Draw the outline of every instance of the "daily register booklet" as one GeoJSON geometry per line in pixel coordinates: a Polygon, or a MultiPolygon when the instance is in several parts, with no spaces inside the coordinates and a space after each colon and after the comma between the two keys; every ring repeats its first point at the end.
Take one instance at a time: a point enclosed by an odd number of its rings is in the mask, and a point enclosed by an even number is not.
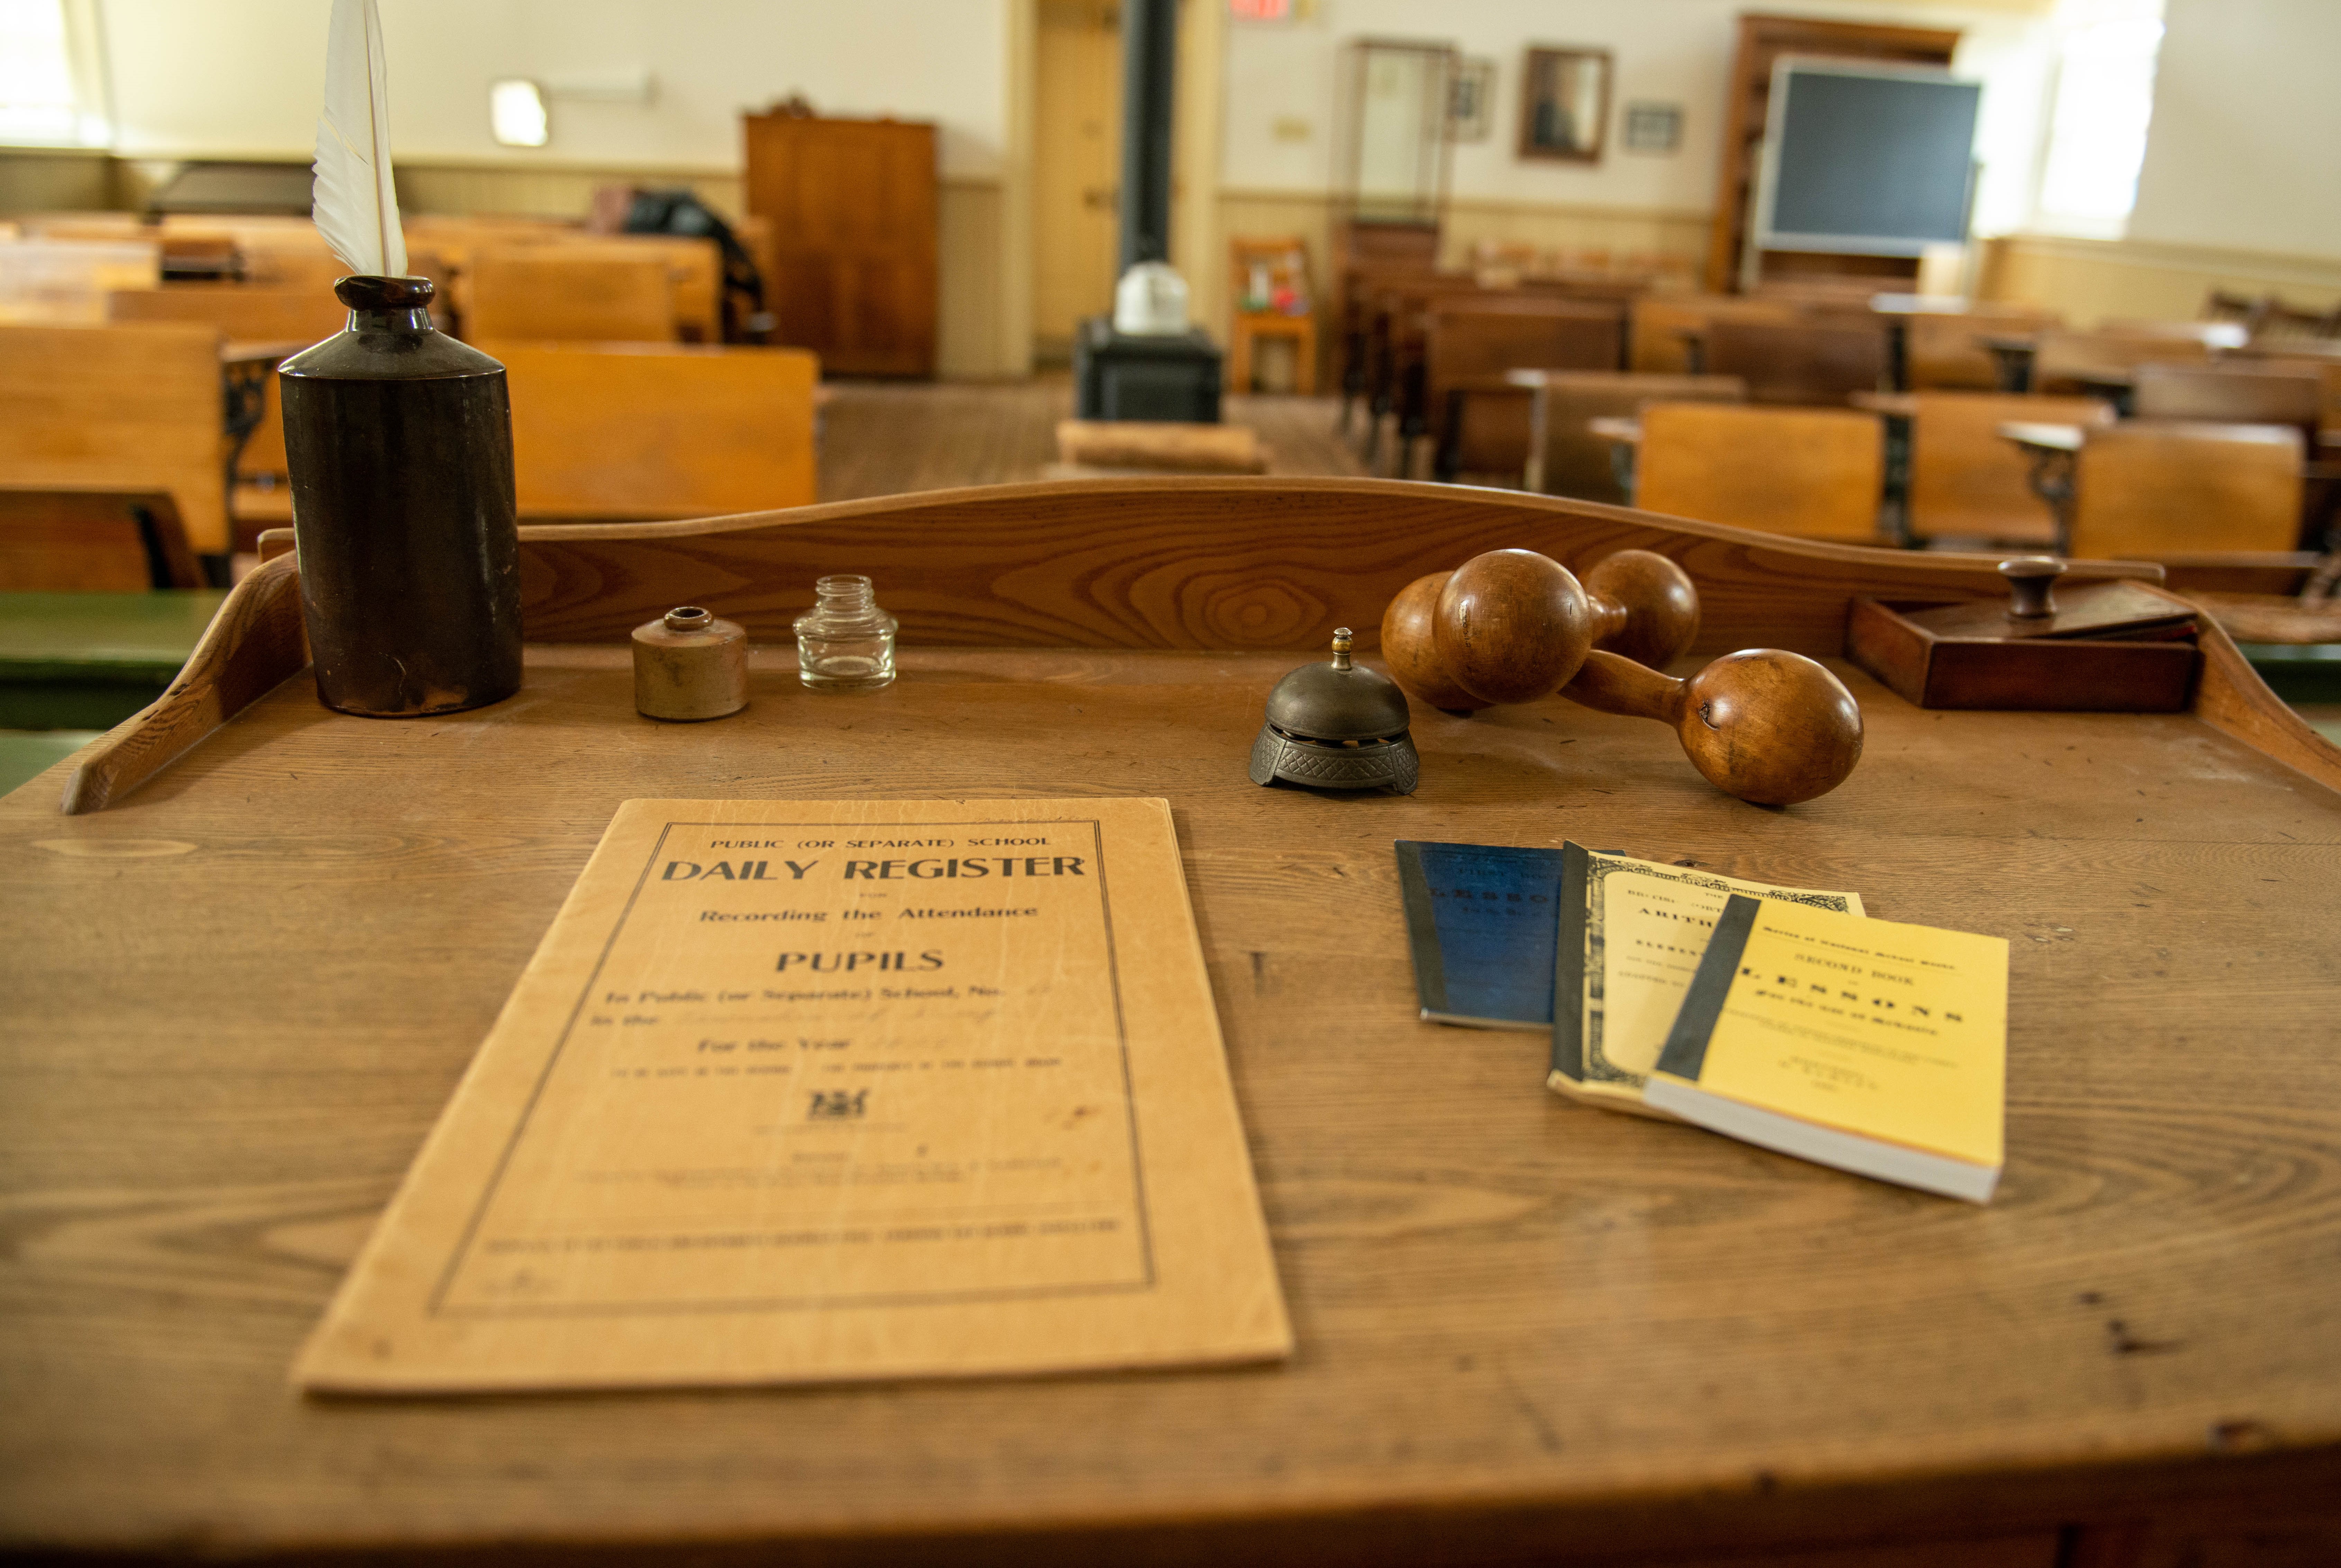
{"type": "Polygon", "coordinates": [[[632,800],[622,806],[294,1370],[312,1391],[393,1393],[744,1384],[1038,1373],[1280,1359],[1292,1346],[1166,802],[1144,799],[923,801],[632,800]]]}
{"type": "Polygon", "coordinates": [[[1988,1201],[2002,1166],[2008,948],[2006,939],[1852,917],[1812,907],[1734,895],[1718,923],[1644,1092],[1651,1106],[1718,1132],[1824,1164],[1978,1203],[1988,1201]]]}

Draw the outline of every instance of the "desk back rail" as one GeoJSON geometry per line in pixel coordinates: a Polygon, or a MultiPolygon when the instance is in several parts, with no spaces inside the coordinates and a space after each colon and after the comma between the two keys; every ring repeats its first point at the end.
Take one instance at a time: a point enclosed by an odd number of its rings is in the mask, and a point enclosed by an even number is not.
{"type": "MultiPolygon", "coordinates": [[[[1338,624],[1355,627],[1361,653],[1377,649],[1381,610],[1408,582],[1493,548],[1533,548],[1579,571],[1623,548],[1652,550],[1680,561],[1699,587],[1704,620],[1691,659],[1756,646],[1838,657],[1852,598],[1950,602],[2003,597],[1997,555],[1898,551],[1794,539],[1567,499],[1395,481],[1217,477],[1085,481],[957,490],[683,521],[531,526],[521,529],[523,620],[531,642],[623,642],[633,629],[679,603],[705,603],[764,641],[786,640],[818,575],[842,571],[872,575],[907,641],[931,646],[1230,651],[1321,649],[1338,624]]],[[[86,751],[68,781],[63,810],[90,812],[121,799],[305,663],[295,563],[279,532],[164,696],[86,751]]],[[[2341,753],[2280,702],[2216,627],[2207,626],[2195,711],[2204,721],[2331,789],[2341,789],[2341,753]]],[[[2067,581],[2163,578],[2152,562],[2072,561],[2067,581]]]]}

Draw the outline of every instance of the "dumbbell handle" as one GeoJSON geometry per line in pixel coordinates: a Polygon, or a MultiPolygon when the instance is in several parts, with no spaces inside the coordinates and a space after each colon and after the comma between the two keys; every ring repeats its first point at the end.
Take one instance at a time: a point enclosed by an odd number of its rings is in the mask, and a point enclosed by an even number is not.
{"type": "Polygon", "coordinates": [[[1680,718],[1689,684],[1686,680],[1671,677],[1613,652],[1598,648],[1589,651],[1577,675],[1561,689],[1561,695],[1575,702],[1603,712],[1676,723],[1680,718]]]}

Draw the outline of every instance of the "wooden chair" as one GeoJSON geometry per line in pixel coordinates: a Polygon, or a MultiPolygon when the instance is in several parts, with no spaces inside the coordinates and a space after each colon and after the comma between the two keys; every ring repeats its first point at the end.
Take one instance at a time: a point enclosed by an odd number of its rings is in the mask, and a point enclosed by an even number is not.
{"type": "Polygon", "coordinates": [[[1645,374],[1631,372],[1579,372],[1549,376],[1546,381],[1547,422],[1543,457],[1544,491],[1626,506],[1634,500],[1618,476],[1609,443],[1592,437],[1588,427],[1593,419],[1638,415],[1653,401],[1745,402],[1747,385],[1737,377],[1645,374]]]}
{"type": "Polygon", "coordinates": [[[2302,430],[2305,441],[2313,441],[2324,419],[2326,391],[2322,376],[2316,373],[2267,368],[2247,362],[2244,364],[2215,363],[2201,365],[2154,364],[2140,366],[2135,376],[2132,412],[2137,419],[2253,424],[2285,424],[2302,430]]]}
{"type": "MultiPolygon", "coordinates": [[[[155,289],[115,292],[108,300],[109,319],[122,324],[164,322],[208,323],[228,340],[280,342],[295,349],[332,336],[344,327],[349,313],[331,292],[331,282],[313,281],[300,287],[267,287],[215,283],[169,285],[155,289]]],[[[288,475],[279,384],[273,373],[262,380],[263,416],[235,456],[234,481],[277,481],[288,475]]],[[[336,276],[347,273],[335,263],[336,276]]]]}
{"type": "Polygon", "coordinates": [[[1914,394],[1908,493],[1908,531],[1913,540],[1959,539],[2054,546],[2057,535],[2055,516],[2031,488],[2027,456],[1997,432],[2011,421],[2103,426],[2113,422],[2111,406],[2095,399],[2039,397],[1991,392],[1931,392],[1914,394]]]}
{"type": "Polygon", "coordinates": [[[1702,331],[1718,321],[1786,323],[1798,319],[1797,306],[1784,301],[1751,299],[1738,296],[1688,294],[1646,294],[1633,301],[1629,313],[1629,370],[1639,373],[1691,374],[1689,353],[1683,333],[1702,331]]]}
{"type": "Polygon", "coordinates": [[[819,362],[807,352],[786,349],[484,341],[480,349],[505,363],[512,392],[516,489],[520,511],[533,521],[693,517],[808,504],[817,497],[812,409],[819,362]]]}
{"type": "Polygon", "coordinates": [[[279,288],[216,283],[189,283],[149,289],[115,291],[107,298],[107,319],[117,324],[165,322],[206,323],[228,340],[313,343],[343,330],[350,312],[325,288],[279,288]]]}
{"type": "Polygon", "coordinates": [[[1878,512],[1883,483],[1883,445],[1878,415],[1853,410],[1763,408],[1706,402],[1652,402],[1642,411],[1635,504],[1644,510],[1799,537],[1869,544],[1879,541],[1878,512]]]}
{"type": "Polygon", "coordinates": [[[33,487],[0,483],[0,591],[116,592],[203,586],[203,580],[174,500],[168,491],[65,486],[33,487]]]}
{"type": "Polygon", "coordinates": [[[1853,392],[1880,391],[1888,372],[1885,324],[1872,317],[1779,323],[1718,320],[1706,329],[1701,368],[1705,373],[1738,376],[1748,382],[1750,402],[1799,405],[1843,404],[1853,392]]]}
{"type": "Polygon", "coordinates": [[[35,489],[98,489],[169,494],[194,551],[224,553],[229,543],[223,459],[222,377],[217,329],[197,323],[154,323],[119,327],[0,327],[0,484],[35,489]]]}
{"type": "Polygon", "coordinates": [[[1256,342],[1271,338],[1290,342],[1295,358],[1291,390],[1299,395],[1313,395],[1316,382],[1317,340],[1306,241],[1300,235],[1264,238],[1236,237],[1230,241],[1231,314],[1226,385],[1232,392],[1252,392],[1256,342]],[[1260,303],[1251,309],[1246,305],[1256,298],[1260,303]]]}
{"type": "Polygon", "coordinates": [[[2073,395],[2087,392],[2091,385],[2126,379],[2142,365],[2151,363],[2200,363],[2209,360],[2210,347],[2199,339],[2105,331],[2084,332],[2059,330],[2041,333],[2034,355],[2029,390],[2042,395],[2073,395]]]}
{"type": "Polygon", "coordinates": [[[2302,441],[2297,429],[2270,425],[2130,422],[2091,432],[2077,457],[2069,555],[2127,559],[2177,551],[2292,551],[2297,542],[2302,506],[2302,441]]]}
{"type": "Polygon", "coordinates": [[[719,343],[723,341],[722,251],[714,239],[667,234],[618,234],[594,235],[565,233],[542,243],[562,257],[603,258],[622,261],[657,260],[667,267],[672,310],[672,338],[681,342],[719,343]]]}
{"type": "Polygon", "coordinates": [[[483,247],[473,259],[463,299],[463,331],[468,340],[611,342],[671,342],[678,340],[670,265],[658,255],[633,257],[574,253],[563,247],[508,246],[483,247]]]}
{"type": "Polygon", "coordinates": [[[1425,339],[1425,402],[1437,448],[1436,472],[1445,480],[1462,471],[1520,472],[1528,454],[1530,393],[1504,382],[1504,372],[1514,368],[1616,371],[1623,352],[1624,313],[1612,306],[1549,299],[1462,299],[1441,300],[1428,312],[1425,339]]]}
{"type": "Polygon", "coordinates": [[[108,295],[116,289],[153,289],[161,283],[160,246],[155,241],[127,234],[118,240],[75,242],[38,238],[0,244],[0,324],[50,325],[97,325],[105,322],[108,295]]]}
{"type": "Polygon", "coordinates": [[[1917,313],[1907,318],[1905,343],[1907,384],[1911,391],[1997,390],[1999,383],[1996,360],[1978,342],[1983,335],[2048,329],[2061,322],[2056,313],[2022,306],[1979,305],[1958,313],[1917,313]]]}

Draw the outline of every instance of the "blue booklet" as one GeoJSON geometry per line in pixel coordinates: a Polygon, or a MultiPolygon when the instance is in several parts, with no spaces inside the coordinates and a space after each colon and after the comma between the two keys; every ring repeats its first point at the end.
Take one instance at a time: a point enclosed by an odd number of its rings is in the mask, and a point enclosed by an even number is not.
{"type": "Polygon", "coordinates": [[[1426,1020],[1486,1027],[1548,1031],[1552,1027],[1562,854],[1561,849],[1400,840],[1395,847],[1422,1017],[1426,1020]]]}

